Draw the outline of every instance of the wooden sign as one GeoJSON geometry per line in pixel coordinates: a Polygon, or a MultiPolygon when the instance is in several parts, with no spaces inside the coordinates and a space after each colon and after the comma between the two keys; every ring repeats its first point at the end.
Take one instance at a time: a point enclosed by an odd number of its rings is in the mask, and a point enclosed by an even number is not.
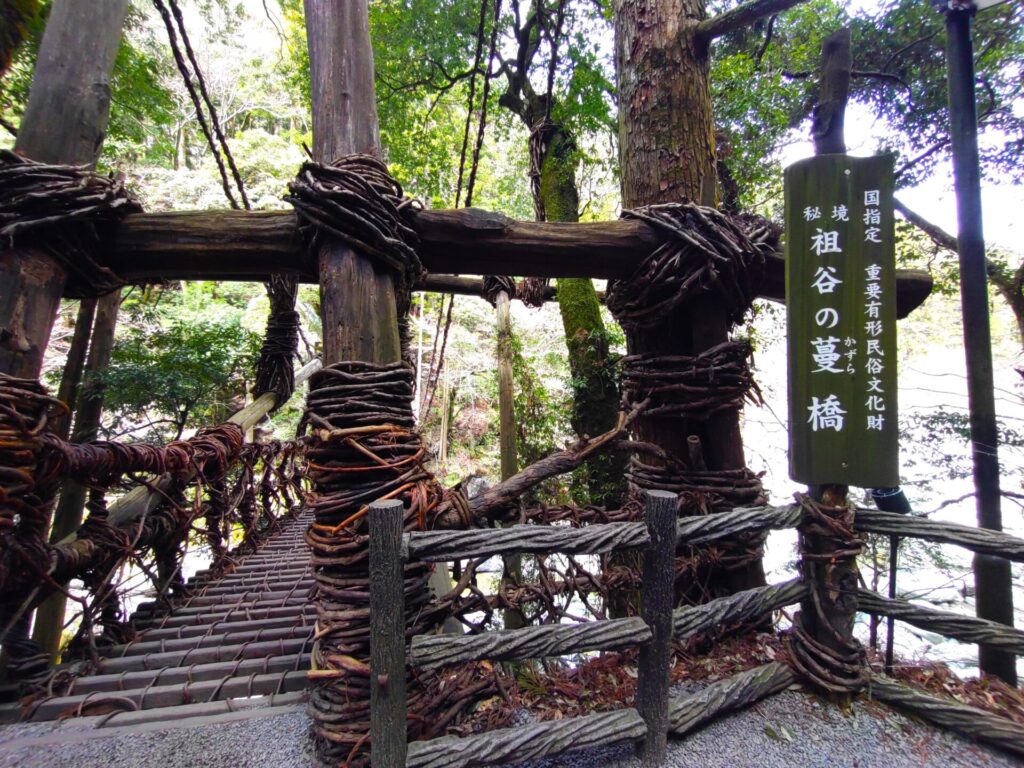
{"type": "Polygon", "coordinates": [[[785,170],[786,296],[788,323],[790,476],[807,485],[843,484],[874,488],[899,485],[898,458],[895,262],[893,196],[893,162],[890,156],[859,158],[844,155],[821,155],[796,163],[785,170]]]}

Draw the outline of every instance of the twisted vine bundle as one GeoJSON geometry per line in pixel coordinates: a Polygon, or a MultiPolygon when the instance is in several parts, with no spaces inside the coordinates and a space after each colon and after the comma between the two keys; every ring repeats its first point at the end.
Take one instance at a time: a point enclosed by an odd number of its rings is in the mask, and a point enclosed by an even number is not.
{"type": "Polygon", "coordinates": [[[684,202],[649,206],[623,212],[622,217],[642,220],[667,234],[665,242],[643,261],[629,278],[610,282],[607,295],[607,307],[624,328],[650,328],[662,322],[670,312],[698,293],[712,291],[723,301],[733,322],[739,321],[752,304],[764,262],[764,254],[731,218],[714,208],[684,202]]]}
{"type": "Polygon", "coordinates": [[[109,228],[127,213],[141,211],[141,206],[127,193],[122,179],[103,176],[83,167],[38,163],[6,150],[0,150],[0,235],[11,245],[17,244],[43,248],[64,267],[68,275],[65,296],[80,297],[101,295],[124,285],[124,281],[97,260],[97,251],[109,228]]]}
{"type": "Polygon", "coordinates": [[[622,394],[624,409],[635,403],[651,399],[644,411],[644,416],[670,416],[703,420],[720,411],[741,408],[747,399],[756,404],[761,402],[759,389],[754,380],[748,363],[753,349],[748,342],[724,342],[696,355],[631,355],[622,359],[622,394]]]}
{"type": "MultiPolygon", "coordinates": [[[[427,451],[414,427],[411,405],[414,381],[413,369],[401,362],[385,365],[345,361],[325,368],[312,377],[303,426],[313,429],[308,441],[308,471],[314,487],[308,506],[316,517],[306,536],[319,590],[317,639],[313,649],[314,681],[310,699],[319,745],[318,756],[323,764],[366,765],[365,742],[369,730],[370,688],[368,661],[370,651],[367,505],[378,499],[400,498],[406,503],[404,530],[424,530],[430,512],[442,500],[439,488],[422,465],[427,451]]],[[[431,568],[423,563],[411,563],[404,568],[407,634],[418,634],[438,626],[445,618],[426,610],[430,597],[427,585],[431,568]]],[[[408,686],[411,739],[424,732],[430,699],[418,678],[408,686]]]]}
{"type": "MultiPolygon", "coordinates": [[[[289,194],[284,198],[293,205],[300,219],[302,229],[310,245],[315,246],[318,238],[327,233],[392,270],[399,278],[399,296],[406,296],[425,272],[416,252],[419,237],[403,218],[404,211],[419,204],[404,195],[401,185],[391,176],[383,162],[369,155],[347,155],[328,165],[311,162],[304,163],[295,179],[289,185],[289,194]]],[[[404,308],[399,306],[399,315],[404,315],[404,308]]]]}

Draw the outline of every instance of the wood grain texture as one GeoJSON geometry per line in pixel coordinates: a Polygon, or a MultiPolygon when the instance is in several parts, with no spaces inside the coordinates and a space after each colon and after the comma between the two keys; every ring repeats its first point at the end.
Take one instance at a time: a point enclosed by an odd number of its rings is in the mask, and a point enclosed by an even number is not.
{"type": "Polygon", "coordinates": [[[677,537],[676,522],[677,494],[661,491],[646,491],[645,496],[645,521],[651,540],[643,552],[641,615],[651,634],[651,640],[642,646],[639,653],[636,707],[647,726],[647,731],[640,748],[642,765],[646,768],[657,768],[664,763],[667,751],[669,684],[669,670],[671,655],[675,573],[674,564],[677,537]]]}
{"type": "Polygon", "coordinates": [[[751,508],[738,508],[729,511],[701,517],[686,518],[679,521],[679,541],[691,544],[702,544],[738,534],[752,531],[775,530],[795,527],[802,519],[802,510],[795,506],[775,507],[767,506],[751,508]]]}
{"type": "MultiPolygon", "coordinates": [[[[416,214],[413,225],[421,239],[420,257],[431,272],[442,274],[485,274],[548,277],[626,278],[662,241],[661,236],[640,220],[622,220],[581,224],[516,221],[503,215],[475,209],[425,210],[416,214]]],[[[304,282],[317,283],[316,260],[300,253],[294,212],[195,211],[128,215],[120,226],[107,261],[109,267],[131,283],[159,279],[264,280],[274,271],[296,274],[304,282]]],[[[899,270],[897,288],[898,315],[903,318],[927,299],[933,285],[930,276],[922,270],[899,270]]],[[[785,300],[784,263],[781,253],[768,257],[759,296],[780,302],[785,300]]]]}
{"type": "Polygon", "coordinates": [[[462,531],[443,531],[415,532],[405,535],[405,555],[408,560],[441,561],[526,552],[537,554],[546,554],[558,552],[570,554],[598,554],[623,549],[642,547],[650,541],[646,525],[642,523],[611,523],[590,525],[580,528],[526,525],[516,525],[500,529],[481,529],[462,531]]]}
{"type": "Polygon", "coordinates": [[[858,610],[865,613],[893,617],[926,631],[933,632],[967,643],[983,644],[1019,655],[1024,655],[1024,631],[992,621],[913,604],[902,600],[892,600],[870,590],[858,589],[858,610]]]}
{"type": "Polygon", "coordinates": [[[785,664],[774,662],[735,675],[711,684],[695,694],[675,699],[671,702],[669,716],[672,735],[682,736],[699,728],[724,714],[742,709],[797,682],[794,672],[785,664]]]}
{"type": "Polygon", "coordinates": [[[410,663],[421,670],[431,670],[447,665],[476,660],[505,661],[537,659],[595,650],[618,650],[648,642],[651,638],[651,632],[645,621],[638,617],[563,625],[545,625],[459,636],[445,635],[415,637],[411,644],[410,663]]]}
{"type": "Polygon", "coordinates": [[[928,721],[971,738],[991,744],[1018,755],[1024,756],[1024,733],[1019,724],[989,712],[948,699],[943,699],[915,690],[882,676],[875,676],[872,681],[869,690],[872,698],[928,721]]]}
{"type": "MultiPolygon", "coordinates": [[[[327,164],[347,154],[381,155],[374,85],[374,66],[366,0],[305,0],[305,18],[309,53],[313,126],[313,158],[327,164]]],[[[334,238],[324,237],[316,255],[320,288],[320,308],[323,333],[323,354],[325,365],[349,359],[388,364],[401,358],[393,275],[334,238]]]]}
{"type": "MultiPolygon", "coordinates": [[[[130,0],[108,0],[97,4],[58,0],[52,6],[35,65],[32,86],[15,145],[16,153],[40,162],[94,166],[106,132],[110,98],[109,80],[121,36],[121,28],[130,0]]],[[[26,250],[0,248],[0,372],[31,379],[37,378],[66,280],[65,270],[45,254],[26,250]]]]}
{"type": "Polygon", "coordinates": [[[369,509],[369,574],[371,653],[371,719],[370,728],[371,764],[373,768],[404,768],[406,757],[406,675],[405,610],[402,562],[400,556],[404,508],[404,503],[398,499],[371,502],[369,509]]]}
{"type": "Polygon", "coordinates": [[[755,588],[739,592],[699,605],[683,607],[675,610],[672,617],[674,639],[678,642],[684,642],[694,636],[730,627],[738,623],[754,621],[778,609],[799,602],[807,593],[806,585],[798,578],[781,584],[755,588]]]}
{"type": "Polygon", "coordinates": [[[911,537],[939,543],[956,544],[977,553],[1000,557],[1016,562],[1024,562],[1024,540],[1000,531],[978,528],[899,514],[867,509],[857,509],[854,526],[857,531],[911,537]]]}
{"type": "Polygon", "coordinates": [[[534,760],[567,752],[637,740],[643,737],[646,730],[643,720],[634,708],[563,720],[550,721],[494,731],[463,738],[449,736],[427,741],[415,742],[409,746],[406,768],[464,768],[534,760]]]}

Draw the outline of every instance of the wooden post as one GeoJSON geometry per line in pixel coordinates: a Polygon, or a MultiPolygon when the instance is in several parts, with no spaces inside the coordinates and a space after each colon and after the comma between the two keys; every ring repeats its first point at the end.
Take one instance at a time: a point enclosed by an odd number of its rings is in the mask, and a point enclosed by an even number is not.
{"type": "MultiPolygon", "coordinates": [[[[107,0],[101,3],[87,3],[70,0],[54,0],[36,62],[30,94],[14,148],[18,154],[45,163],[95,165],[107,127],[110,97],[109,81],[120,42],[122,26],[130,0],[107,0]]],[[[0,248],[0,372],[23,378],[37,379],[66,281],[66,271],[50,256],[38,250],[0,248]]],[[[27,634],[29,614],[25,614],[14,633],[27,634]]]]}
{"type": "MultiPolygon", "coordinates": [[[[117,317],[121,301],[121,290],[118,289],[100,299],[97,304],[91,343],[85,368],[85,376],[92,379],[85,382],[75,416],[73,442],[89,442],[97,439],[103,404],[102,390],[93,378],[107,368],[113,347],[117,317]]],[[[62,592],[55,592],[37,608],[33,638],[55,662],[58,653],[65,618],[66,598],[62,592]]],[[[87,487],[73,481],[66,481],[62,488],[50,535],[51,542],[58,542],[77,530],[82,523],[87,487]]]]}
{"type": "MultiPolygon", "coordinates": [[[[703,433],[703,459],[691,454],[691,470],[700,470],[692,462],[701,460],[713,471],[742,469],[747,466],[738,409],[730,409],[713,414],[704,422],[691,422],[691,428],[703,433]]],[[[686,310],[691,331],[693,354],[698,354],[729,340],[731,324],[723,303],[711,295],[695,297],[686,310]]],[[[719,586],[722,595],[767,585],[762,559],[758,559],[733,571],[720,570],[713,586],[719,586]]],[[[716,176],[702,178],[701,205],[716,206],[716,176]]],[[[770,615],[757,624],[766,629],[771,620],[770,615]]]]}
{"type": "Polygon", "coordinates": [[[369,509],[369,576],[371,655],[371,714],[370,737],[372,768],[404,768],[407,754],[406,729],[406,657],[403,566],[401,555],[404,505],[399,499],[371,502],[369,509]]]}
{"type": "Polygon", "coordinates": [[[70,436],[71,422],[71,414],[76,407],[96,311],[97,302],[96,298],[83,298],[80,302],[71,343],[59,386],[57,397],[68,406],[68,413],[60,414],[52,427],[54,434],[62,439],[66,439],[70,436]]]}
{"type": "Polygon", "coordinates": [[[677,494],[662,491],[645,491],[645,520],[652,540],[644,552],[643,566],[642,617],[652,631],[652,640],[641,647],[639,657],[636,708],[647,725],[646,735],[641,746],[642,765],[646,768],[654,768],[663,765],[666,757],[669,707],[669,673],[672,633],[672,614],[674,602],[674,560],[677,536],[677,494]]]}
{"type": "MultiPolygon", "coordinates": [[[[30,95],[14,148],[18,154],[41,162],[91,165],[95,164],[106,131],[110,96],[109,82],[129,0],[107,0],[99,4],[60,0],[54,1],[36,63],[30,95]]],[[[0,372],[32,379],[38,376],[66,279],[65,271],[53,258],[39,251],[16,248],[0,250],[0,372]]]]}
{"type": "MultiPolygon", "coordinates": [[[[314,160],[327,164],[346,154],[359,153],[381,156],[374,86],[373,54],[370,39],[367,0],[304,0],[310,63],[314,160]]],[[[394,283],[390,273],[336,240],[324,237],[324,244],[318,252],[324,361],[325,366],[345,359],[388,364],[401,358],[394,283]]]]}
{"type": "MultiPolygon", "coordinates": [[[[500,473],[502,482],[518,472],[518,457],[517,453],[512,358],[512,329],[510,313],[511,301],[507,292],[499,291],[496,296],[497,355],[499,384],[499,427],[500,473]]],[[[503,556],[503,581],[522,580],[522,554],[503,556]]],[[[503,613],[504,629],[521,629],[526,624],[520,610],[506,609],[503,613]]]]}
{"type": "Polygon", "coordinates": [[[512,365],[512,330],[510,314],[511,301],[507,291],[498,291],[496,299],[497,350],[499,382],[499,415],[500,473],[503,481],[516,474],[519,471],[515,429],[513,372],[512,365]]]}
{"type": "MultiPolygon", "coordinates": [[[[842,651],[845,644],[854,642],[853,631],[857,605],[856,589],[858,572],[855,558],[848,558],[832,563],[828,559],[835,554],[835,545],[826,537],[807,534],[802,525],[799,530],[800,551],[805,555],[802,566],[803,575],[810,587],[809,595],[801,604],[804,626],[813,639],[831,649],[842,651]],[[819,620],[817,605],[821,605],[822,615],[819,620]],[[822,626],[823,621],[831,626],[822,626]]],[[[815,155],[846,153],[843,130],[852,63],[850,29],[844,28],[829,35],[822,44],[822,76],[818,106],[815,111],[812,133],[815,143],[815,155]]],[[[813,500],[832,507],[845,507],[848,503],[848,486],[840,484],[809,488],[813,500]]],[[[851,694],[837,694],[835,698],[841,703],[849,702],[851,694]]]]}

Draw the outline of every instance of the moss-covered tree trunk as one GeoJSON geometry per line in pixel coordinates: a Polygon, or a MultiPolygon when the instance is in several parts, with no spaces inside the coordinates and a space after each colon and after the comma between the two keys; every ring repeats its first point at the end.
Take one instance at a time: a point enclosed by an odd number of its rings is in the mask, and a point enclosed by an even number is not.
{"type": "MultiPolygon", "coordinates": [[[[713,204],[716,162],[707,44],[697,38],[697,24],[707,16],[704,0],[615,0],[616,67],[618,76],[620,157],[623,208],[680,201],[685,198],[713,204]]],[[[686,464],[688,460],[687,438],[692,434],[700,437],[708,470],[740,469],[745,463],[737,411],[726,411],[704,423],[654,418],[639,419],[637,429],[639,438],[658,444],[686,464]]],[[[695,354],[728,339],[729,323],[719,303],[710,298],[694,300],[673,314],[661,327],[627,335],[629,353],[661,354],[695,354]]],[[[712,594],[733,591],[765,583],[762,562],[758,560],[736,571],[715,573],[710,585],[712,594]]],[[[693,584],[688,597],[704,592],[703,588],[693,584]]]]}
{"type": "MultiPolygon", "coordinates": [[[[587,278],[560,278],[557,282],[557,296],[568,352],[568,358],[573,384],[572,427],[578,435],[596,436],[614,427],[618,408],[619,397],[614,364],[610,353],[607,333],[600,310],[600,303],[592,281],[587,278]]],[[[554,126],[541,154],[540,173],[540,197],[545,218],[549,221],[579,222],[579,198],[575,175],[578,162],[578,153],[572,137],[562,126],[554,126]]],[[[592,460],[582,469],[590,503],[614,507],[622,503],[625,492],[625,457],[621,454],[605,455],[592,460]]]]}

